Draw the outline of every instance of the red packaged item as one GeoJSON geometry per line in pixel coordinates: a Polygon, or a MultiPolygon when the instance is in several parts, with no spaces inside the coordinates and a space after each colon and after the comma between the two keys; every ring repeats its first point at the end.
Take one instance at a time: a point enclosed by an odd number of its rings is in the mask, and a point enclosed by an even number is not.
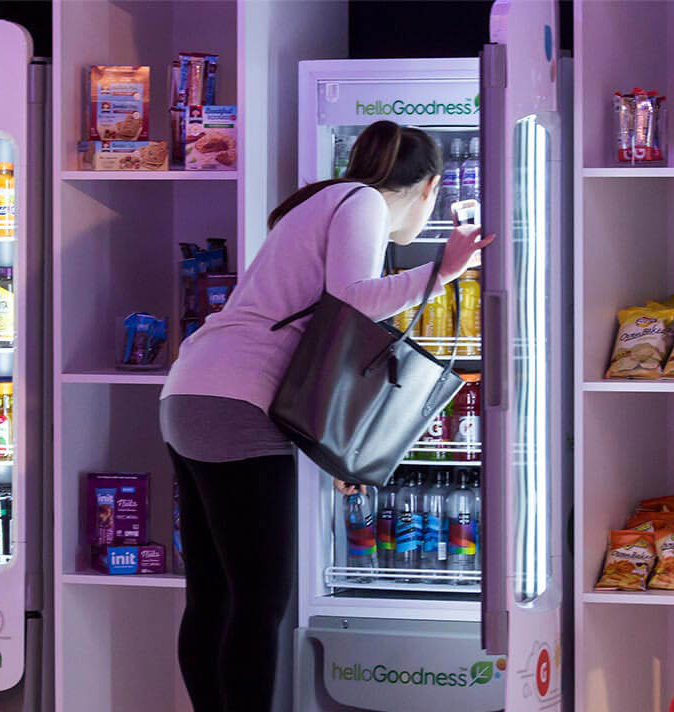
{"type": "Polygon", "coordinates": [[[449,439],[466,449],[452,454],[452,460],[475,461],[481,458],[480,425],[480,399],[481,373],[474,374],[461,374],[462,378],[466,383],[453,400],[451,406],[451,412],[449,420],[449,439]]]}

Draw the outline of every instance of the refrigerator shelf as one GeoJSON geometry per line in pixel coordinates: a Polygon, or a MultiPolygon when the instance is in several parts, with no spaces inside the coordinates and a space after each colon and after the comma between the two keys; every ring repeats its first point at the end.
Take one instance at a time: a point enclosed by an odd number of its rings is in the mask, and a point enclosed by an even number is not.
{"type": "Polygon", "coordinates": [[[163,385],[167,378],[168,370],[150,372],[152,373],[144,372],[122,371],[112,368],[110,369],[102,369],[95,371],[87,371],[76,373],[63,373],[61,377],[63,383],[83,383],[106,384],[163,385]]]}
{"type": "Polygon", "coordinates": [[[476,354],[465,354],[457,353],[456,360],[462,360],[481,361],[482,358],[481,353],[481,337],[415,337],[414,340],[417,344],[430,351],[441,346],[445,346],[450,353],[448,355],[436,356],[439,360],[447,360],[451,358],[451,352],[456,344],[458,350],[462,348],[466,350],[479,351],[480,353],[476,354]]]}
{"type": "Polygon", "coordinates": [[[583,383],[583,390],[587,392],[622,392],[645,393],[651,393],[674,392],[674,379],[651,380],[611,379],[597,381],[587,381],[583,383]]]}
{"type": "MultiPolygon", "coordinates": [[[[443,452],[470,455],[474,456],[481,454],[481,442],[472,442],[468,444],[464,442],[435,440],[431,441],[418,441],[413,448],[409,452],[430,453],[443,452]]],[[[473,461],[467,461],[465,464],[473,461]]]]}
{"type": "Polygon", "coordinates": [[[620,591],[602,592],[586,592],[583,596],[584,603],[601,604],[607,603],[612,604],[672,605],[674,605],[674,591],[658,590],[650,590],[641,592],[620,591]]]}
{"type": "Polygon", "coordinates": [[[482,467],[482,462],[478,460],[427,460],[405,459],[398,464],[403,465],[420,466],[424,467],[428,466],[445,467],[482,467]]]}
{"type": "Polygon", "coordinates": [[[151,575],[110,575],[92,571],[73,574],[63,574],[61,577],[62,583],[66,584],[116,586],[152,587],[159,588],[185,588],[185,577],[169,573],[165,574],[151,575]]]}
{"type": "Polygon", "coordinates": [[[324,577],[326,586],[333,588],[365,589],[453,593],[481,593],[482,571],[476,571],[404,569],[386,568],[342,567],[332,566],[325,569],[324,577]],[[434,583],[426,583],[429,578],[433,579],[434,583]]]}
{"type": "Polygon", "coordinates": [[[172,180],[181,180],[194,181],[207,180],[234,181],[238,180],[238,171],[192,171],[180,170],[158,171],[89,171],[73,170],[61,172],[61,179],[67,181],[78,181],[105,180],[126,181],[130,180],[141,181],[172,180]]]}

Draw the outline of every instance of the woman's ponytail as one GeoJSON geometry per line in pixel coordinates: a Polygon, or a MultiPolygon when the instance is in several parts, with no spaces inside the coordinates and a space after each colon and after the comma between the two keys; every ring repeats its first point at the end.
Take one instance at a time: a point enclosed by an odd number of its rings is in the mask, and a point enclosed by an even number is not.
{"type": "Polygon", "coordinates": [[[270,214],[268,220],[268,226],[271,230],[279,220],[291,210],[326,187],[334,184],[348,182],[359,182],[381,190],[398,191],[409,187],[427,178],[431,178],[442,173],[443,164],[439,148],[425,132],[417,129],[403,127],[391,121],[378,121],[367,127],[357,139],[352,149],[348,165],[343,177],[326,180],[310,184],[293,193],[270,214]]]}

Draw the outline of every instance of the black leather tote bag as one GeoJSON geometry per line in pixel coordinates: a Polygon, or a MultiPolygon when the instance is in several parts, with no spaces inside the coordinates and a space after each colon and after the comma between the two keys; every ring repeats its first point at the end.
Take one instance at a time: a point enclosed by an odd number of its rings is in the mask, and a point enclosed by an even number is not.
{"type": "MultiPolygon", "coordinates": [[[[423,300],[405,333],[385,323],[379,323],[324,290],[320,300],[306,309],[275,324],[271,330],[277,330],[302,317],[313,314],[295,351],[269,411],[270,418],[296,445],[324,471],[339,479],[378,487],[384,485],[415,442],[421,437],[437,414],[459,391],[464,382],[452,369],[454,359],[444,364],[409,337],[421,316],[430,296],[441,265],[443,249],[438,252],[423,300]]],[[[335,209],[334,214],[344,201],[360,188],[348,193],[335,209]]]]}

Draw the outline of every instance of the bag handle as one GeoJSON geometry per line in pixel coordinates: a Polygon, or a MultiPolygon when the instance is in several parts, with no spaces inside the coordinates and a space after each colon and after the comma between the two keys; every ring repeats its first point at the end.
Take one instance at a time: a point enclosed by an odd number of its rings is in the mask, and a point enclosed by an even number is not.
{"type": "MultiPolygon", "coordinates": [[[[326,262],[324,266],[323,285],[323,292],[327,291],[326,285],[327,279],[327,233],[337,211],[347,199],[357,192],[369,186],[363,185],[358,185],[345,194],[335,207],[328,222],[328,228],[326,231],[326,262]]],[[[308,307],[287,317],[271,326],[270,331],[276,331],[295,321],[311,314],[317,309],[319,302],[317,301],[308,307]]]]}

